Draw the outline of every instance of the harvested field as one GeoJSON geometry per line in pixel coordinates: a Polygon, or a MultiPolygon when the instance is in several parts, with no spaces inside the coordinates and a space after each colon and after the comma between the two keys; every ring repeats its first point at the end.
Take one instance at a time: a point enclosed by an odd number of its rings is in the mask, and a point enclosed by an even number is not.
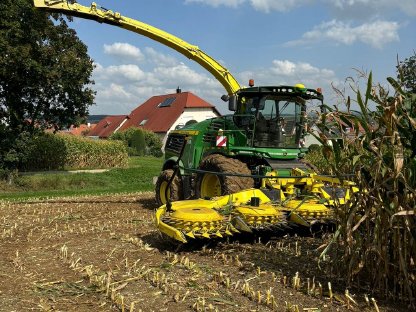
{"type": "Polygon", "coordinates": [[[239,241],[215,243],[204,246],[178,246],[162,238],[153,225],[153,213],[156,206],[153,193],[127,195],[68,198],[26,202],[0,202],[0,311],[7,311],[189,311],[376,311],[376,303],[380,311],[408,311],[404,308],[387,305],[379,300],[366,303],[364,295],[351,289],[346,297],[342,281],[337,281],[327,272],[319,271],[317,263],[323,241],[318,238],[285,236],[273,238],[266,243],[254,237],[241,237],[239,241]],[[328,282],[332,283],[333,293],[331,298],[328,287],[328,282]]]}

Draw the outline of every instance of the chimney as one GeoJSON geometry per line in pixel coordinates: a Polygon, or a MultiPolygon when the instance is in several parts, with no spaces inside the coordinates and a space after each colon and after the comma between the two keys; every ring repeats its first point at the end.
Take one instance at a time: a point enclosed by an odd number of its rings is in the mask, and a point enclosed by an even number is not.
{"type": "Polygon", "coordinates": [[[176,93],[179,93],[177,94],[181,93],[181,88],[180,90],[179,85],[176,90],[176,93]]]}

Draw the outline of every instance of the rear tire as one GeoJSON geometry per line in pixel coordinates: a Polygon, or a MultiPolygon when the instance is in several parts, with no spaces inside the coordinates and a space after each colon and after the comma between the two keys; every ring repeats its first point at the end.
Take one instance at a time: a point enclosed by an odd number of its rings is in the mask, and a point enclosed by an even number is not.
{"type": "Polygon", "coordinates": [[[183,199],[183,194],[182,183],[180,178],[177,174],[171,183],[166,196],[166,191],[169,182],[173,174],[173,169],[169,169],[161,172],[158,178],[156,183],[155,190],[156,201],[159,207],[166,204],[167,200],[165,199],[170,198],[170,202],[177,201],[183,199]]]}
{"type": "Polygon", "coordinates": [[[200,170],[216,172],[225,174],[226,175],[216,175],[212,173],[199,173],[196,178],[195,187],[195,196],[198,198],[209,198],[238,192],[242,190],[252,188],[254,184],[253,178],[249,177],[230,176],[226,174],[234,174],[251,175],[251,171],[246,164],[236,159],[231,158],[218,154],[212,154],[203,159],[199,167],[200,170]]]}

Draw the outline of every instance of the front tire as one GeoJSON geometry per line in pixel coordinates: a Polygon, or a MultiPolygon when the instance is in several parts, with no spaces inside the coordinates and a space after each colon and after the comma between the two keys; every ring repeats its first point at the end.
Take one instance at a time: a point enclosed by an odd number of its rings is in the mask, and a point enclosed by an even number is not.
{"type": "Polygon", "coordinates": [[[232,174],[251,175],[251,171],[246,164],[237,159],[231,158],[218,154],[212,154],[203,159],[199,167],[200,170],[222,173],[219,175],[212,173],[199,173],[196,178],[195,187],[195,194],[197,198],[208,198],[235,193],[245,189],[253,188],[254,180],[250,177],[240,177],[226,174],[232,174]]]}
{"type": "Polygon", "coordinates": [[[172,176],[174,171],[172,169],[168,169],[161,172],[158,178],[156,183],[155,190],[156,201],[159,207],[167,203],[167,198],[169,198],[171,202],[176,201],[183,199],[183,191],[181,179],[178,175],[175,176],[167,191],[168,184],[172,176]]]}

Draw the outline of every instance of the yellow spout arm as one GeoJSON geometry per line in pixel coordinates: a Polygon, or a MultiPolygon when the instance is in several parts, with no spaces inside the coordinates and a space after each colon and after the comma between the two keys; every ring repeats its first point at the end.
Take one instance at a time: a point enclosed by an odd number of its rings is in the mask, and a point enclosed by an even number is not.
{"type": "Polygon", "coordinates": [[[97,21],[97,22],[104,23],[120,27],[150,38],[173,49],[198,63],[212,74],[225,88],[229,95],[235,94],[240,89],[240,85],[227,69],[218,62],[195,46],[190,44],[183,40],[175,36],[157,28],[147,24],[121,15],[120,13],[100,8],[93,2],[89,8],[85,6],[65,0],[33,0],[34,6],[40,9],[52,12],[57,12],[72,16],[74,16],[97,21]]]}

